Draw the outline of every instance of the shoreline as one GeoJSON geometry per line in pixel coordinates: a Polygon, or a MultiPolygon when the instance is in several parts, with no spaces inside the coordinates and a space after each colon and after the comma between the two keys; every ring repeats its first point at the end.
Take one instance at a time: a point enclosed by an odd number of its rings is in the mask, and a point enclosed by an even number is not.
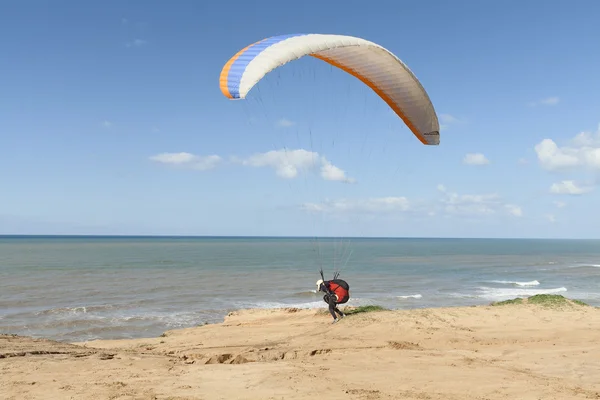
{"type": "MultiPolygon", "coordinates": [[[[223,310],[222,315],[211,320],[188,326],[166,329],[160,334],[145,336],[117,337],[113,338],[98,338],[83,340],[78,340],[60,339],[52,336],[36,335],[25,335],[20,333],[4,332],[0,332],[0,336],[12,336],[55,341],[55,342],[67,344],[78,344],[105,341],[118,341],[154,339],[167,332],[198,328],[203,326],[224,324],[229,316],[241,313],[260,314],[264,314],[282,312],[289,310],[301,311],[330,316],[326,303],[321,303],[323,305],[306,307],[293,304],[288,306],[272,307],[232,308],[228,310],[223,310]]],[[[411,306],[393,307],[388,307],[382,306],[376,302],[358,305],[343,305],[340,309],[345,312],[349,310],[368,308],[378,308],[382,311],[395,312],[407,312],[423,310],[447,310],[469,308],[484,308],[505,303],[509,303],[518,302],[520,299],[527,302],[529,298],[543,298],[547,296],[559,298],[563,298],[570,302],[581,303],[590,307],[600,309],[600,305],[594,303],[590,304],[576,298],[571,298],[560,294],[548,293],[539,294],[495,301],[488,300],[457,305],[424,305],[412,304],[411,306]]],[[[407,296],[407,301],[411,301],[411,296],[407,296]]]]}
{"type": "Polygon", "coordinates": [[[600,397],[600,336],[600,308],[581,304],[559,295],[540,295],[488,305],[395,310],[356,309],[335,325],[326,309],[246,309],[230,312],[221,323],[165,331],[160,337],[64,343],[45,339],[0,335],[0,367],[4,376],[0,383],[0,392],[8,393],[8,399],[139,399],[184,400],[217,399],[306,399],[317,393],[333,399],[507,399],[576,399],[600,397]]]}
{"type": "MultiPolygon", "coordinates": [[[[477,304],[453,306],[412,307],[408,308],[387,308],[377,305],[345,306],[339,307],[347,316],[351,315],[375,312],[386,313],[396,313],[422,311],[447,311],[477,308],[486,310],[495,307],[501,307],[507,305],[522,305],[526,306],[533,303],[529,299],[534,298],[533,306],[542,306],[541,310],[550,308],[556,311],[564,307],[581,306],[600,311],[600,306],[591,305],[578,299],[573,299],[562,295],[550,294],[539,294],[534,296],[524,297],[516,297],[511,299],[495,301],[489,301],[484,304],[477,304]]],[[[240,316],[257,316],[264,317],[268,315],[291,314],[289,313],[300,315],[304,314],[319,317],[325,316],[332,319],[325,303],[322,307],[298,307],[256,308],[243,308],[231,310],[217,322],[206,322],[193,326],[165,330],[160,336],[155,336],[115,339],[96,339],[81,341],[59,342],[77,345],[82,345],[90,343],[101,343],[135,341],[156,339],[164,337],[170,333],[216,325],[225,325],[231,317],[240,316]]],[[[48,340],[54,340],[47,338],[40,338],[48,340]]]]}

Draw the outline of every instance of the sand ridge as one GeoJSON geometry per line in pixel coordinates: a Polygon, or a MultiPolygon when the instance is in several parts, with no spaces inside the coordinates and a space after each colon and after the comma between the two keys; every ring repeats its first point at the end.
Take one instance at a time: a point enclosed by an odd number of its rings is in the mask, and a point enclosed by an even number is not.
{"type": "Polygon", "coordinates": [[[350,315],[337,324],[331,324],[331,317],[321,310],[243,310],[229,314],[223,323],[170,331],[157,338],[105,341],[70,344],[12,336],[0,336],[0,391],[6,399],[270,399],[302,399],[325,396],[329,399],[584,399],[600,398],[600,308],[571,304],[557,309],[530,304],[510,304],[502,306],[487,306],[387,311],[350,315]]]}

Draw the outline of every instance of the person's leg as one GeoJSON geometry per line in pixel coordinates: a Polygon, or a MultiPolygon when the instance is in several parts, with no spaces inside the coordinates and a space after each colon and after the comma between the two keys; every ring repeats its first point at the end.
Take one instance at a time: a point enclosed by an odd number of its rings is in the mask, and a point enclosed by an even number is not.
{"type": "Polygon", "coordinates": [[[349,295],[346,295],[336,303],[336,311],[341,315],[339,316],[344,317],[345,315],[342,311],[337,308],[337,304],[338,305],[347,303],[349,299],[349,295]]]}
{"type": "Polygon", "coordinates": [[[335,300],[335,296],[327,294],[325,294],[323,298],[323,299],[329,306],[329,311],[332,316],[334,319],[334,321],[337,317],[335,313],[336,304],[335,300]]]}
{"type": "Polygon", "coordinates": [[[330,296],[329,299],[329,310],[334,320],[337,319],[335,312],[337,309],[335,300],[334,296],[330,296]]]}

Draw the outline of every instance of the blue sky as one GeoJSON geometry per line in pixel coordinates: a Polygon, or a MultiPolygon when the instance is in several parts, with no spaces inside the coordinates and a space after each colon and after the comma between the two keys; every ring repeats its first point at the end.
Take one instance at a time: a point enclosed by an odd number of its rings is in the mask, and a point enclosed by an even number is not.
{"type": "MultiPolygon", "coordinates": [[[[56,0],[51,6],[32,1],[5,2],[0,13],[0,91],[0,234],[53,234],[341,235],[487,237],[600,237],[597,180],[600,169],[600,60],[597,25],[600,3],[592,0],[567,1],[381,1],[289,2],[276,1],[219,3],[181,0],[174,2],[112,0],[99,3],[56,0]],[[388,48],[409,66],[425,87],[442,122],[440,146],[423,146],[380,98],[356,79],[316,59],[300,59],[275,70],[254,87],[245,101],[230,101],[219,92],[219,74],[225,62],[241,48],[265,37],[297,32],[346,34],[365,38],[388,48]],[[322,180],[318,173],[298,173],[294,178],[278,176],[278,153],[271,153],[270,164],[259,166],[268,152],[286,149],[289,165],[293,149],[318,153],[356,183],[322,180]],[[169,164],[169,152],[192,162],[177,165],[169,164]],[[253,159],[255,166],[242,163],[253,159]]],[[[299,164],[307,154],[296,151],[299,164]]]]}

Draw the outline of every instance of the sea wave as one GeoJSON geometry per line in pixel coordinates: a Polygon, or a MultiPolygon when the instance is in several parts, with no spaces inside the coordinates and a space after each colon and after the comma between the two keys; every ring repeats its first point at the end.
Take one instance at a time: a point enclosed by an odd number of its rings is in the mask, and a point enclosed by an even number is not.
{"type": "Polygon", "coordinates": [[[519,286],[523,287],[528,286],[536,286],[540,285],[540,282],[536,280],[530,281],[513,281],[499,280],[490,281],[493,283],[506,284],[507,284],[519,286]]]}
{"type": "Polygon", "coordinates": [[[317,292],[316,290],[310,290],[306,291],[303,291],[294,293],[294,296],[304,297],[311,296],[309,297],[314,297],[317,292]]]}
{"type": "Polygon", "coordinates": [[[166,329],[182,328],[220,321],[226,313],[226,310],[209,310],[176,312],[162,311],[141,311],[134,313],[114,313],[103,315],[91,314],[88,309],[88,313],[64,314],[60,317],[48,315],[41,317],[26,319],[20,319],[7,318],[0,329],[1,333],[14,333],[37,337],[45,337],[49,336],[71,340],[90,340],[100,338],[98,334],[103,333],[102,338],[125,338],[134,333],[148,332],[150,335],[159,334],[166,329]]]}
{"type": "MultiPolygon", "coordinates": [[[[243,309],[267,309],[288,308],[311,309],[327,307],[327,304],[322,300],[318,301],[289,303],[268,301],[246,302],[239,302],[236,304],[236,308],[243,309]]],[[[354,306],[369,305],[374,303],[374,301],[370,299],[352,298],[346,303],[340,306],[354,306]]]]}
{"type": "Polygon", "coordinates": [[[78,306],[72,307],[61,307],[42,310],[35,313],[36,316],[57,315],[65,315],[84,314],[102,312],[113,310],[118,307],[114,305],[108,304],[103,305],[78,306]]]}
{"type": "Polygon", "coordinates": [[[399,299],[418,299],[422,298],[422,295],[420,294],[416,294],[412,295],[405,295],[395,296],[399,299]]]}
{"type": "Polygon", "coordinates": [[[600,264],[584,263],[576,263],[578,264],[574,264],[570,265],[570,268],[600,268],[600,264]]]}
{"type": "Polygon", "coordinates": [[[543,289],[533,289],[501,288],[480,287],[477,292],[477,297],[492,300],[507,298],[522,297],[527,297],[536,295],[541,294],[553,294],[557,293],[566,292],[568,288],[564,287],[543,289]]]}

